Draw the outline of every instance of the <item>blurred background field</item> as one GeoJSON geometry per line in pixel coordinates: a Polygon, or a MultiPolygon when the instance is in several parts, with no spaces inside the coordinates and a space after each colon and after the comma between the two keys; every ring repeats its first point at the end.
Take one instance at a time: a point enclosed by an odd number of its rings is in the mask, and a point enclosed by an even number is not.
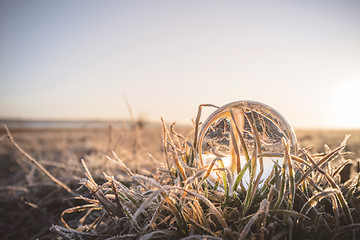
{"type": "MultiPolygon", "coordinates": [[[[27,152],[36,159],[57,178],[73,189],[79,188],[79,180],[85,176],[79,159],[85,160],[96,181],[100,184],[104,181],[103,172],[114,176],[125,184],[128,180],[116,164],[107,159],[106,155],[112,156],[112,150],[123,160],[130,169],[136,173],[151,176],[160,165],[164,162],[162,142],[162,130],[160,124],[149,124],[145,123],[133,124],[129,122],[113,123],[98,123],[97,127],[93,124],[79,124],[71,128],[58,127],[42,128],[40,123],[31,127],[20,127],[25,125],[13,125],[8,122],[12,134],[16,142],[27,152]]],[[[1,140],[0,149],[0,159],[2,166],[0,170],[0,199],[2,221],[0,223],[0,230],[8,239],[16,239],[24,237],[33,239],[37,237],[41,239],[56,237],[49,230],[52,224],[61,224],[60,219],[61,212],[67,208],[78,205],[81,200],[77,200],[56,185],[24,157],[10,142],[6,137],[3,126],[0,131],[1,140]]],[[[317,153],[326,152],[325,143],[331,149],[339,146],[346,134],[352,134],[344,151],[351,152],[343,157],[346,159],[353,159],[353,163],[346,171],[358,171],[358,164],[356,160],[360,158],[360,130],[302,129],[295,129],[300,147],[311,147],[310,152],[317,153]]],[[[191,130],[190,126],[175,126],[174,130],[182,134],[186,134],[191,130]]],[[[70,214],[66,218],[70,222],[79,220],[70,214]]],[[[86,190],[80,189],[78,191],[88,195],[86,190]]]]}

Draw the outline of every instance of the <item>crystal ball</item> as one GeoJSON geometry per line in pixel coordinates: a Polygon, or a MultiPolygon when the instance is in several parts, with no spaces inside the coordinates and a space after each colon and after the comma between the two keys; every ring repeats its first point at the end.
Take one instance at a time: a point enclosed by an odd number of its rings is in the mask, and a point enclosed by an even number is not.
{"type": "MultiPolygon", "coordinates": [[[[216,157],[220,157],[223,163],[221,167],[217,161],[215,167],[219,168],[222,167],[228,168],[230,172],[236,174],[245,166],[246,162],[256,154],[257,159],[262,158],[264,168],[261,180],[266,179],[270,174],[275,163],[282,165],[284,158],[285,149],[282,138],[290,144],[290,154],[296,154],[297,148],[297,142],[295,134],[289,123],[274,109],[262,103],[251,101],[237,101],[223,106],[219,108],[210,115],[204,123],[200,132],[197,145],[200,158],[198,167],[202,167],[212,162],[216,157]]],[[[248,184],[249,178],[249,170],[244,175],[242,183],[248,184]]],[[[215,181],[219,175],[212,173],[209,179],[215,181]]],[[[257,175],[260,171],[259,164],[257,164],[257,175]]]]}

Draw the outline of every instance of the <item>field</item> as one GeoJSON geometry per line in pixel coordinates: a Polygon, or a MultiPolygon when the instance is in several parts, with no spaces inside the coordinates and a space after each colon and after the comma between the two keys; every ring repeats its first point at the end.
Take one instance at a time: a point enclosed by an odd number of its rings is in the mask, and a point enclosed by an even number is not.
{"type": "MultiPolygon", "coordinates": [[[[91,192],[80,184],[81,179],[88,177],[80,160],[83,159],[96,183],[100,185],[106,183],[108,180],[103,173],[113,177],[126,186],[130,186],[132,181],[120,165],[105,157],[108,155],[114,159],[113,150],[134,174],[150,177],[157,175],[156,170],[164,166],[165,161],[162,138],[162,129],[160,125],[149,127],[145,125],[141,127],[125,128],[91,129],[10,129],[13,138],[23,150],[36,160],[56,178],[72,189],[73,193],[67,192],[56,184],[25,157],[7,138],[5,129],[2,127],[0,131],[0,159],[2,166],[0,170],[0,217],[0,230],[2,239],[55,239],[59,232],[49,229],[54,225],[64,226],[61,217],[62,212],[67,209],[86,204],[91,197],[91,192]],[[77,198],[72,194],[76,192],[77,198]]],[[[353,152],[342,156],[345,159],[352,159],[350,163],[342,172],[342,182],[355,176],[359,168],[357,161],[360,157],[360,130],[313,130],[295,129],[299,145],[305,148],[311,146],[308,150],[311,154],[327,152],[326,143],[331,150],[340,145],[347,133],[352,134],[343,152],[353,152]]],[[[69,226],[81,230],[81,226],[85,226],[83,215],[74,210],[64,215],[64,219],[69,226]]],[[[175,127],[176,131],[184,135],[190,131],[190,127],[175,127]]],[[[128,234],[129,238],[136,238],[136,235],[128,234]]],[[[340,160],[334,164],[340,164],[340,160]]],[[[355,216],[354,220],[360,218],[355,216]]],[[[230,233],[228,239],[232,238],[230,233]]],[[[340,213],[340,218],[344,217],[340,213]]],[[[67,236],[62,236],[65,240],[67,236]]]]}

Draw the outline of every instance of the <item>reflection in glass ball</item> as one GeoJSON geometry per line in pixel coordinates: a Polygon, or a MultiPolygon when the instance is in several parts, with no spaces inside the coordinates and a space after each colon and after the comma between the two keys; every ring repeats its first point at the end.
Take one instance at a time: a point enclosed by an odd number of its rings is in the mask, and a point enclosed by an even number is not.
{"type": "MultiPolygon", "coordinates": [[[[274,109],[264,104],[251,101],[238,101],[226,105],[213,112],[204,123],[202,129],[199,134],[198,144],[197,145],[200,158],[199,165],[201,167],[210,163],[218,156],[220,156],[225,167],[229,169],[231,173],[239,173],[249,158],[255,154],[263,159],[264,169],[261,180],[266,179],[270,174],[276,161],[281,166],[284,158],[282,156],[285,151],[282,138],[289,142],[291,154],[296,154],[297,143],[295,134],[292,128],[284,118],[274,109]]],[[[243,184],[248,184],[249,178],[248,170],[244,173],[243,184]]],[[[210,180],[216,181],[218,175],[214,173],[210,176],[210,180]]],[[[259,171],[259,164],[257,164],[257,175],[259,171]]]]}

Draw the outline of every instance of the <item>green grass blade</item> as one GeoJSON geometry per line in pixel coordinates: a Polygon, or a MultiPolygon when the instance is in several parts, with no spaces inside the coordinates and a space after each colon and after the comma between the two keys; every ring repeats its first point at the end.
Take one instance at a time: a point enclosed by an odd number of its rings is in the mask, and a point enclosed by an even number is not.
{"type": "Polygon", "coordinates": [[[282,202],[284,198],[285,191],[286,185],[286,163],[287,163],[285,159],[284,160],[281,172],[281,180],[280,185],[278,198],[274,206],[274,209],[278,209],[282,202]]]}
{"type": "Polygon", "coordinates": [[[295,179],[293,166],[290,154],[290,149],[289,142],[287,142],[283,137],[283,143],[285,150],[285,157],[284,161],[288,162],[287,163],[288,168],[289,172],[289,204],[288,209],[291,210],[292,210],[294,204],[296,187],[295,183],[295,179]]]}
{"type": "Polygon", "coordinates": [[[238,189],[239,184],[242,179],[243,176],[245,172],[249,167],[251,162],[249,161],[247,161],[245,165],[241,170],[240,172],[237,176],[233,186],[233,191],[236,191],[237,187],[238,189]]]}

